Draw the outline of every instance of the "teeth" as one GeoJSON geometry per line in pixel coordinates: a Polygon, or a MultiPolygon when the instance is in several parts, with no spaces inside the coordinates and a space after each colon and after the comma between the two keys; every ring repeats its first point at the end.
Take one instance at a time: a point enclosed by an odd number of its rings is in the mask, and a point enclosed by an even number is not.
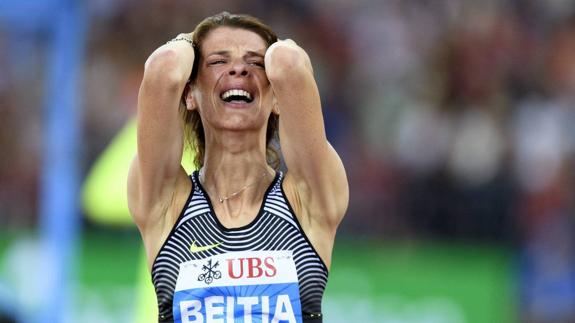
{"type": "Polygon", "coordinates": [[[225,100],[226,99],[231,96],[243,96],[247,98],[249,100],[253,99],[252,98],[250,93],[242,89],[232,89],[228,90],[221,95],[221,98],[225,100]]]}

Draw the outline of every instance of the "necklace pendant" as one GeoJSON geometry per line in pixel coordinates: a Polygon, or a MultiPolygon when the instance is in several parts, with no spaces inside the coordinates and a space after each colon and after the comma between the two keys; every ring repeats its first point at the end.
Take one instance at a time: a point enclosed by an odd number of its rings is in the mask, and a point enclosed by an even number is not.
{"type": "MultiPolygon", "coordinates": [[[[264,172],[258,180],[246,185],[237,191],[234,192],[228,195],[222,197],[218,197],[218,201],[223,204],[226,201],[236,196],[248,188],[258,183],[269,174],[266,172],[264,172]]],[[[200,182],[202,182],[201,180],[200,178],[200,182]]],[[[200,173],[202,171],[201,169],[200,173]]],[[[202,174],[199,175],[202,176],[202,174]]]]}

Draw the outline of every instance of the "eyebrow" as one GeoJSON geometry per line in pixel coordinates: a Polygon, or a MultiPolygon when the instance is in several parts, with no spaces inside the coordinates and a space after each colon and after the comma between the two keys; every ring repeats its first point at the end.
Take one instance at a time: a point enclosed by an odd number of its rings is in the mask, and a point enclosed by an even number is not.
{"type": "Polygon", "coordinates": [[[221,50],[223,51],[218,51],[207,54],[206,57],[215,56],[213,55],[229,56],[229,51],[225,50],[221,50]]]}
{"type": "MultiPolygon", "coordinates": [[[[220,50],[222,51],[217,51],[209,53],[206,57],[210,57],[215,55],[219,55],[228,57],[230,55],[230,51],[226,50],[220,50]]],[[[243,56],[252,57],[259,57],[263,58],[264,56],[264,54],[259,53],[261,52],[253,51],[247,51],[247,53],[243,56]]]]}
{"type": "Polygon", "coordinates": [[[259,53],[261,52],[251,51],[247,51],[247,54],[244,56],[248,56],[250,57],[254,56],[263,58],[264,56],[264,54],[259,53]]]}

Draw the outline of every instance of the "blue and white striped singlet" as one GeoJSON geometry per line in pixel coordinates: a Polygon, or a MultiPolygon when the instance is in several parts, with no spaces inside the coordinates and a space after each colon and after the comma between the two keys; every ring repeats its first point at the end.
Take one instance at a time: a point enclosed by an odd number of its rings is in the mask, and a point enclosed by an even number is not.
{"type": "Polygon", "coordinates": [[[321,302],[327,281],[328,269],[304,233],[282,189],[283,173],[279,171],[265,193],[258,215],[250,224],[237,228],[226,228],[217,219],[208,196],[200,183],[197,170],[190,177],[192,181],[192,191],[178,219],[159,252],[152,266],[152,277],[158,301],[160,322],[306,322],[322,322],[321,302]]]}

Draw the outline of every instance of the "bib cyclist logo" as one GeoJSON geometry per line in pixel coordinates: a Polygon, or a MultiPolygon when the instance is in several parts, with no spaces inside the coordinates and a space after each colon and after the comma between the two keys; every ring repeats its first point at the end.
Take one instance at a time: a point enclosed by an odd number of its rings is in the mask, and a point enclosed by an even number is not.
{"type": "Polygon", "coordinates": [[[213,266],[212,263],[212,259],[209,259],[207,265],[206,264],[202,266],[202,269],[203,273],[198,276],[198,281],[203,281],[208,285],[212,283],[214,278],[215,279],[220,279],[222,275],[220,271],[215,269],[219,266],[219,264],[218,260],[213,266]]]}

